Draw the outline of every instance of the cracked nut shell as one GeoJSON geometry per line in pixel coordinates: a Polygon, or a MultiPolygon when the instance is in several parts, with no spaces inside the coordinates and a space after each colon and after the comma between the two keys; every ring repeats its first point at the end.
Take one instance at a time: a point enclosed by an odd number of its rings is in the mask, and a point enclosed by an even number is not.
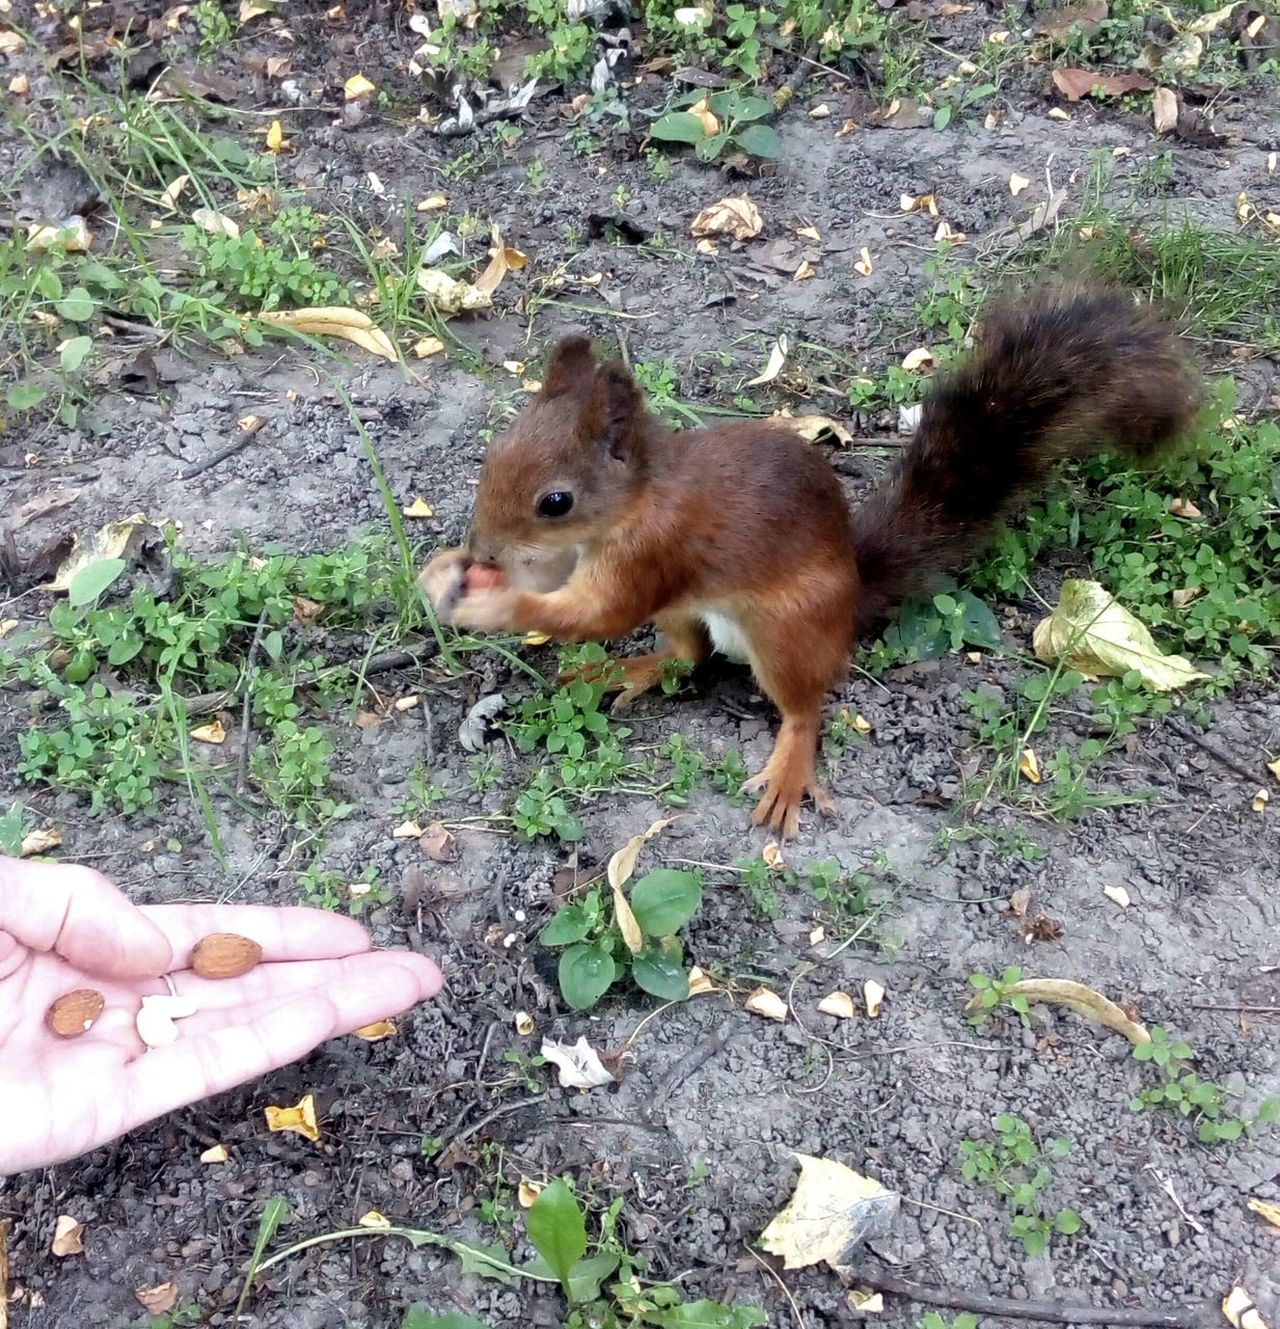
{"type": "Polygon", "coordinates": [[[63,1038],[72,1038],[80,1036],[91,1028],[101,1014],[105,1006],[105,999],[102,993],[92,989],[77,989],[64,994],[55,1000],[46,1011],[46,1026],[56,1035],[63,1038]]]}
{"type": "Polygon", "coordinates": [[[201,978],[219,980],[239,977],[253,969],[262,959],[262,948],[258,943],[240,935],[229,933],[214,933],[204,937],[192,951],[191,968],[201,978]]]}

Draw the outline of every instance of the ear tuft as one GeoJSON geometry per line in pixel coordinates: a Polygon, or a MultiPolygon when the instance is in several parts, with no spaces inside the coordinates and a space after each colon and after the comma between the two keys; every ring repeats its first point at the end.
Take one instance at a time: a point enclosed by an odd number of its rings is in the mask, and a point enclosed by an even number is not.
{"type": "Polygon", "coordinates": [[[562,395],[576,388],[584,388],[589,385],[596,370],[596,361],[592,341],[584,336],[572,336],[563,339],[554,347],[548,359],[542,391],[543,396],[550,398],[562,395]]]}
{"type": "Polygon", "coordinates": [[[598,369],[595,376],[591,405],[591,417],[594,428],[613,456],[621,460],[631,460],[643,435],[642,425],[644,410],[643,396],[626,366],[619,361],[611,361],[598,369]]]}

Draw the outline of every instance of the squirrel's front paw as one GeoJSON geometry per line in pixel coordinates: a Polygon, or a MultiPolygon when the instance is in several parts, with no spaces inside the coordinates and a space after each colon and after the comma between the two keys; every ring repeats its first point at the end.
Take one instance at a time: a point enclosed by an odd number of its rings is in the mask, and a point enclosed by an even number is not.
{"type": "Polygon", "coordinates": [[[423,567],[417,579],[419,589],[434,608],[439,619],[443,622],[451,622],[451,616],[466,588],[466,573],[470,558],[464,549],[451,549],[438,554],[423,567]]]}
{"type": "Polygon", "coordinates": [[[482,632],[517,631],[515,620],[518,604],[519,593],[509,588],[488,588],[474,589],[468,586],[462,596],[451,609],[448,622],[457,627],[462,627],[482,632]]]}

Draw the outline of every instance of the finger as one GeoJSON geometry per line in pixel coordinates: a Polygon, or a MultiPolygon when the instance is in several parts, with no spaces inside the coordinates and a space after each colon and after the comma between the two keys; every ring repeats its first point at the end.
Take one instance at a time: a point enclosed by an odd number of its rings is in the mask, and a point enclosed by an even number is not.
{"type": "Polygon", "coordinates": [[[379,950],[336,959],[261,964],[235,980],[203,980],[190,973],[175,975],[175,985],[180,996],[194,1001],[200,1013],[180,1023],[180,1028],[201,1030],[203,1016],[210,1017],[210,1028],[223,1025],[227,1012],[234,1018],[243,1018],[244,1010],[273,1002],[281,1003],[309,991],[326,992],[344,985],[377,990],[389,966],[408,970],[419,982],[420,1000],[437,994],[442,982],[439,968],[427,958],[405,950],[379,950]]]}
{"type": "Polygon", "coordinates": [[[371,942],[366,930],[353,919],[321,909],[243,905],[193,904],[148,906],[143,912],[165,933],[172,948],[175,969],[189,968],[193,947],[209,933],[230,932],[252,939],[262,947],[264,961],[283,961],[337,958],[370,950],[371,942]]]}
{"type": "Polygon", "coordinates": [[[0,928],[34,951],[55,953],[85,972],[105,978],[128,979],[157,976],[169,968],[172,961],[169,941],[147,912],[132,904],[117,887],[95,870],[74,864],[27,862],[0,855],[0,928]]]}
{"type": "Polygon", "coordinates": [[[243,1083],[303,1057],[321,1043],[413,1007],[425,994],[423,974],[418,967],[393,963],[383,967],[376,984],[371,985],[365,976],[343,979],[324,991],[304,993],[282,1002],[268,1001],[248,1009],[244,1020],[142,1055],[130,1064],[126,1072],[126,1094],[132,1119],[127,1130],[175,1109],[243,1083]]]}

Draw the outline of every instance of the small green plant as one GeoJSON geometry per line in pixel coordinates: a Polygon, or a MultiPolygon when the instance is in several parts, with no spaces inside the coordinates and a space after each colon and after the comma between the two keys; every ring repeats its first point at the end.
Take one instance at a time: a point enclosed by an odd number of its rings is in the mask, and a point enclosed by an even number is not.
{"type": "Polygon", "coordinates": [[[1028,1256],[1037,1256],[1047,1249],[1054,1234],[1070,1236],[1080,1232],[1082,1221],[1075,1209],[1063,1208],[1051,1213],[1044,1206],[1041,1193],[1053,1182],[1053,1174],[1045,1159],[1060,1159],[1070,1152],[1071,1142],[1063,1138],[1050,1139],[1044,1148],[1036,1142],[1026,1121],[1014,1115],[1002,1114],[995,1119],[995,1138],[991,1141],[967,1139],[960,1142],[961,1170],[965,1178],[991,1187],[1006,1198],[1012,1211],[1010,1235],[1022,1245],[1028,1256]]]}
{"type": "Polygon", "coordinates": [[[511,813],[513,823],[520,834],[527,840],[554,835],[563,841],[571,843],[582,838],[584,830],[581,820],[571,811],[565,789],[556,786],[547,768],[540,768],[526,787],[516,798],[511,813]]]}
{"type": "Polygon", "coordinates": [[[1154,1025],[1150,1031],[1150,1042],[1133,1046],[1133,1059],[1154,1068],[1158,1083],[1143,1088],[1130,1102],[1131,1110],[1138,1111],[1153,1108],[1167,1108],[1195,1121],[1199,1141],[1208,1144],[1236,1141],[1255,1124],[1272,1124],[1280,1118],[1280,1099],[1271,1098],[1263,1101],[1255,1118],[1249,1122],[1229,1111],[1227,1091],[1215,1083],[1201,1078],[1191,1065],[1194,1055],[1190,1046],[1182,1041],[1170,1042],[1166,1029],[1154,1025]]]}
{"type": "Polygon", "coordinates": [[[973,1000],[975,1008],[969,1019],[975,1027],[983,1027],[997,1008],[1003,1005],[1007,1006],[1017,1014],[1024,1027],[1030,1027],[1028,999],[1020,994],[1010,994],[1009,989],[1022,980],[1022,970],[1017,967],[1008,967],[997,978],[981,973],[970,974],[969,983],[977,993],[973,1000]]]}
{"type": "Polygon", "coordinates": [[[584,1011],[596,1005],[612,985],[629,975],[639,988],[666,1001],[685,1001],[689,993],[688,972],[683,961],[683,950],[675,934],[693,916],[701,902],[701,884],[695,872],[658,868],[635,881],[626,903],[632,919],[621,918],[600,887],[592,887],[581,899],[562,906],[539,935],[542,945],[564,947],[558,966],[560,992],[572,1008],[584,1011]]]}
{"type": "Polygon", "coordinates": [[[762,121],[774,111],[768,99],[730,90],[710,94],[692,93],[678,99],[675,105],[679,108],[700,106],[700,112],[689,109],[676,109],[658,118],[649,129],[654,140],[692,145],[699,161],[709,162],[717,160],[726,150],[735,149],[750,157],[772,160],[781,155],[781,142],[775,129],[762,121]],[[700,105],[705,97],[705,109],[700,105]]]}
{"type": "Polygon", "coordinates": [[[961,1313],[948,1323],[939,1312],[929,1311],[918,1322],[917,1329],[978,1329],[979,1321],[976,1315],[969,1313],[961,1313]]]}
{"type": "Polygon", "coordinates": [[[1001,634],[994,614],[987,604],[969,591],[957,589],[940,592],[927,600],[910,601],[902,605],[894,622],[885,630],[880,639],[864,650],[861,661],[872,673],[882,672],[889,665],[937,659],[950,652],[957,653],[966,648],[995,651],[1001,648],[1001,634]]]}
{"type": "Polygon", "coordinates": [[[221,0],[197,0],[191,9],[190,16],[195,23],[199,34],[199,55],[206,59],[231,41],[235,34],[235,26],[221,0]]]}
{"type": "Polygon", "coordinates": [[[20,855],[26,831],[26,810],[22,801],[14,801],[6,812],[0,815],[0,854],[16,858],[20,855]]]}

